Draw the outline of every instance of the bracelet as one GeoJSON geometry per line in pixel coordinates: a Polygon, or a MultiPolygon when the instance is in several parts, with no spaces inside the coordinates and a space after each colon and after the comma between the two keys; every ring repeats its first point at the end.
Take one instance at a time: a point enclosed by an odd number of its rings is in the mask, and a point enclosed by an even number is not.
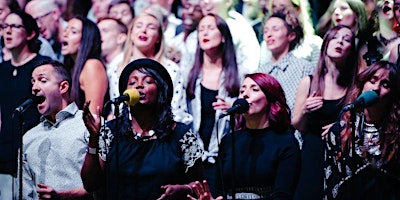
{"type": "Polygon", "coordinates": [[[86,152],[89,154],[93,155],[97,155],[97,148],[92,148],[88,146],[86,149],[86,152]]]}

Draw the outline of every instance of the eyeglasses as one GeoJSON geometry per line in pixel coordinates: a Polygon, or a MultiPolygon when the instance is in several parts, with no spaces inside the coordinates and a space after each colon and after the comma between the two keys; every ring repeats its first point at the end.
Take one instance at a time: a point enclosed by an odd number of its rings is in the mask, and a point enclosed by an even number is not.
{"type": "Polygon", "coordinates": [[[52,12],[51,10],[50,12],[46,12],[48,13],[42,15],[35,18],[33,18],[37,21],[35,22],[42,23],[44,18],[47,16],[49,16],[52,12]]]}
{"type": "Polygon", "coordinates": [[[15,30],[25,28],[23,25],[15,24],[1,24],[0,27],[2,29],[7,29],[9,27],[13,30],[15,30]]]}

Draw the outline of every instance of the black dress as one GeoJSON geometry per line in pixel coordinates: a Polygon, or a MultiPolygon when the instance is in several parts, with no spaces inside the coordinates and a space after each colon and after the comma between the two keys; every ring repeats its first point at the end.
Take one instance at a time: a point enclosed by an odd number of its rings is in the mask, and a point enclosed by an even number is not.
{"type": "MultiPolygon", "coordinates": [[[[161,185],[172,184],[186,184],[196,180],[188,180],[186,174],[188,170],[196,164],[201,164],[201,157],[203,152],[197,141],[195,136],[187,125],[178,122],[175,130],[171,134],[161,138],[152,139],[141,138],[134,135],[131,129],[127,126],[118,129],[126,131],[118,134],[118,140],[116,140],[116,133],[110,131],[115,125],[115,119],[107,125],[111,128],[101,132],[100,144],[102,159],[106,153],[106,186],[103,192],[107,199],[157,199],[165,192],[160,189],[161,185]]],[[[188,199],[185,196],[181,199],[188,199]]]]}
{"type": "Polygon", "coordinates": [[[323,197],[323,174],[324,148],[325,142],[321,139],[322,129],[323,126],[336,122],[342,107],[340,104],[342,98],[335,100],[323,100],[323,106],[319,109],[309,114],[308,118],[307,131],[302,134],[303,142],[301,153],[301,171],[299,181],[294,199],[299,200],[321,200],[323,197]]]}
{"type": "MultiPolygon", "coordinates": [[[[292,199],[298,178],[300,165],[300,152],[298,143],[291,131],[287,131],[283,133],[277,133],[268,128],[264,129],[246,129],[235,132],[235,155],[232,154],[232,135],[228,134],[222,140],[218,162],[222,165],[222,168],[224,192],[228,194],[226,199],[232,199],[232,191],[231,187],[232,173],[232,160],[234,156],[235,163],[235,185],[236,199],[292,199]]],[[[217,191],[218,195],[223,195],[222,182],[219,175],[217,183],[217,191]]]]}

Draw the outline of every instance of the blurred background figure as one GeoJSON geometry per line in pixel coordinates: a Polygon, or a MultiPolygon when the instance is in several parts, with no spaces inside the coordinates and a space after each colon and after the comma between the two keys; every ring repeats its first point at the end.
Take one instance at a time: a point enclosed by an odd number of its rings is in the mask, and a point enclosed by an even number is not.
{"type": "Polygon", "coordinates": [[[257,38],[253,29],[247,20],[239,13],[234,10],[234,3],[230,0],[200,0],[202,11],[204,16],[210,13],[218,15],[224,19],[228,25],[232,36],[235,49],[237,62],[238,66],[246,68],[249,72],[253,72],[257,69],[259,64],[260,54],[255,50],[260,48],[257,38]]]}
{"type": "Polygon", "coordinates": [[[57,61],[63,62],[63,56],[61,52],[61,41],[62,35],[64,30],[68,23],[62,18],[62,14],[58,7],[53,0],[33,0],[28,2],[24,10],[33,17],[36,21],[40,30],[41,36],[48,41],[51,45],[53,50],[57,57],[57,61]]]}
{"type": "Polygon", "coordinates": [[[179,34],[174,37],[170,45],[166,47],[165,53],[166,57],[170,59],[179,64],[181,70],[185,70],[187,68],[191,68],[191,63],[194,63],[195,54],[197,47],[197,33],[196,29],[199,22],[203,16],[200,5],[200,0],[182,0],[182,25],[178,28],[183,30],[179,34]]]}
{"type": "Polygon", "coordinates": [[[127,37],[127,27],[120,21],[116,19],[112,18],[102,18],[97,24],[100,32],[101,38],[101,47],[102,57],[105,63],[107,75],[109,82],[108,89],[109,87],[109,98],[112,99],[116,98],[120,95],[118,89],[118,82],[121,71],[117,70],[123,68],[121,66],[123,61],[124,47],[125,42],[127,37]]]}
{"type": "Polygon", "coordinates": [[[83,109],[83,104],[87,101],[91,101],[90,111],[95,114],[98,106],[101,110],[104,103],[108,98],[107,89],[108,91],[108,81],[105,66],[101,57],[101,37],[100,32],[96,24],[86,18],[81,16],[77,16],[68,21],[68,25],[63,33],[62,52],[65,57],[64,62],[65,66],[70,67],[73,82],[71,87],[72,91],[71,96],[75,101],[80,109],[83,109]]]}
{"type": "Polygon", "coordinates": [[[293,50],[299,45],[304,35],[302,27],[293,10],[287,9],[273,14],[268,18],[266,19],[264,27],[264,41],[272,55],[271,60],[267,63],[259,68],[258,72],[266,73],[271,75],[279,81],[285,93],[286,100],[292,114],[293,111],[296,93],[300,80],[305,76],[312,74],[315,67],[309,62],[303,59],[294,56],[293,50]]]}
{"type": "Polygon", "coordinates": [[[94,22],[95,24],[100,19],[108,16],[109,7],[112,0],[91,0],[91,7],[89,11],[88,10],[87,18],[94,22]]]}
{"type": "MultiPolygon", "coordinates": [[[[307,1],[301,0],[269,0],[268,10],[270,15],[277,12],[280,12],[285,9],[294,10],[297,17],[302,25],[304,38],[303,38],[298,46],[293,51],[294,57],[301,58],[310,62],[315,69],[318,62],[321,47],[322,43],[322,39],[316,35],[309,16],[309,5],[307,1]]],[[[271,52],[269,51],[265,42],[261,42],[261,48],[260,67],[271,61],[272,57],[271,52]]],[[[290,101],[289,99],[286,100],[290,101]]]]}
{"type": "Polygon", "coordinates": [[[121,21],[121,22],[125,24],[126,27],[128,27],[135,15],[135,13],[133,9],[133,7],[131,7],[130,2],[126,0],[115,0],[111,1],[108,12],[108,16],[112,18],[114,18],[121,21]]]}
{"type": "Polygon", "coordinates": [[[263,10],[264,5],[261,5],[259,0],[244,0],[243,3],[242,14],[248,21],[253,28],[253,29],[260,44],[263,40],[263,21],[265,16],[263,10]]]}

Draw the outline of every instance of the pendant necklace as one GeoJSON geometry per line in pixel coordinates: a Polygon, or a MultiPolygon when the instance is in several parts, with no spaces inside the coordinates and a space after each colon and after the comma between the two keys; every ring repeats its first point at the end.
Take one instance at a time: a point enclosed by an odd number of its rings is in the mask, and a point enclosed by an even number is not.
{"type": "Polygon", "coordinates": [[[17,68],[14,68],[12,75],[15,77],[16,75],[17,77],[17,71],[18,73],[17,68]]]}

